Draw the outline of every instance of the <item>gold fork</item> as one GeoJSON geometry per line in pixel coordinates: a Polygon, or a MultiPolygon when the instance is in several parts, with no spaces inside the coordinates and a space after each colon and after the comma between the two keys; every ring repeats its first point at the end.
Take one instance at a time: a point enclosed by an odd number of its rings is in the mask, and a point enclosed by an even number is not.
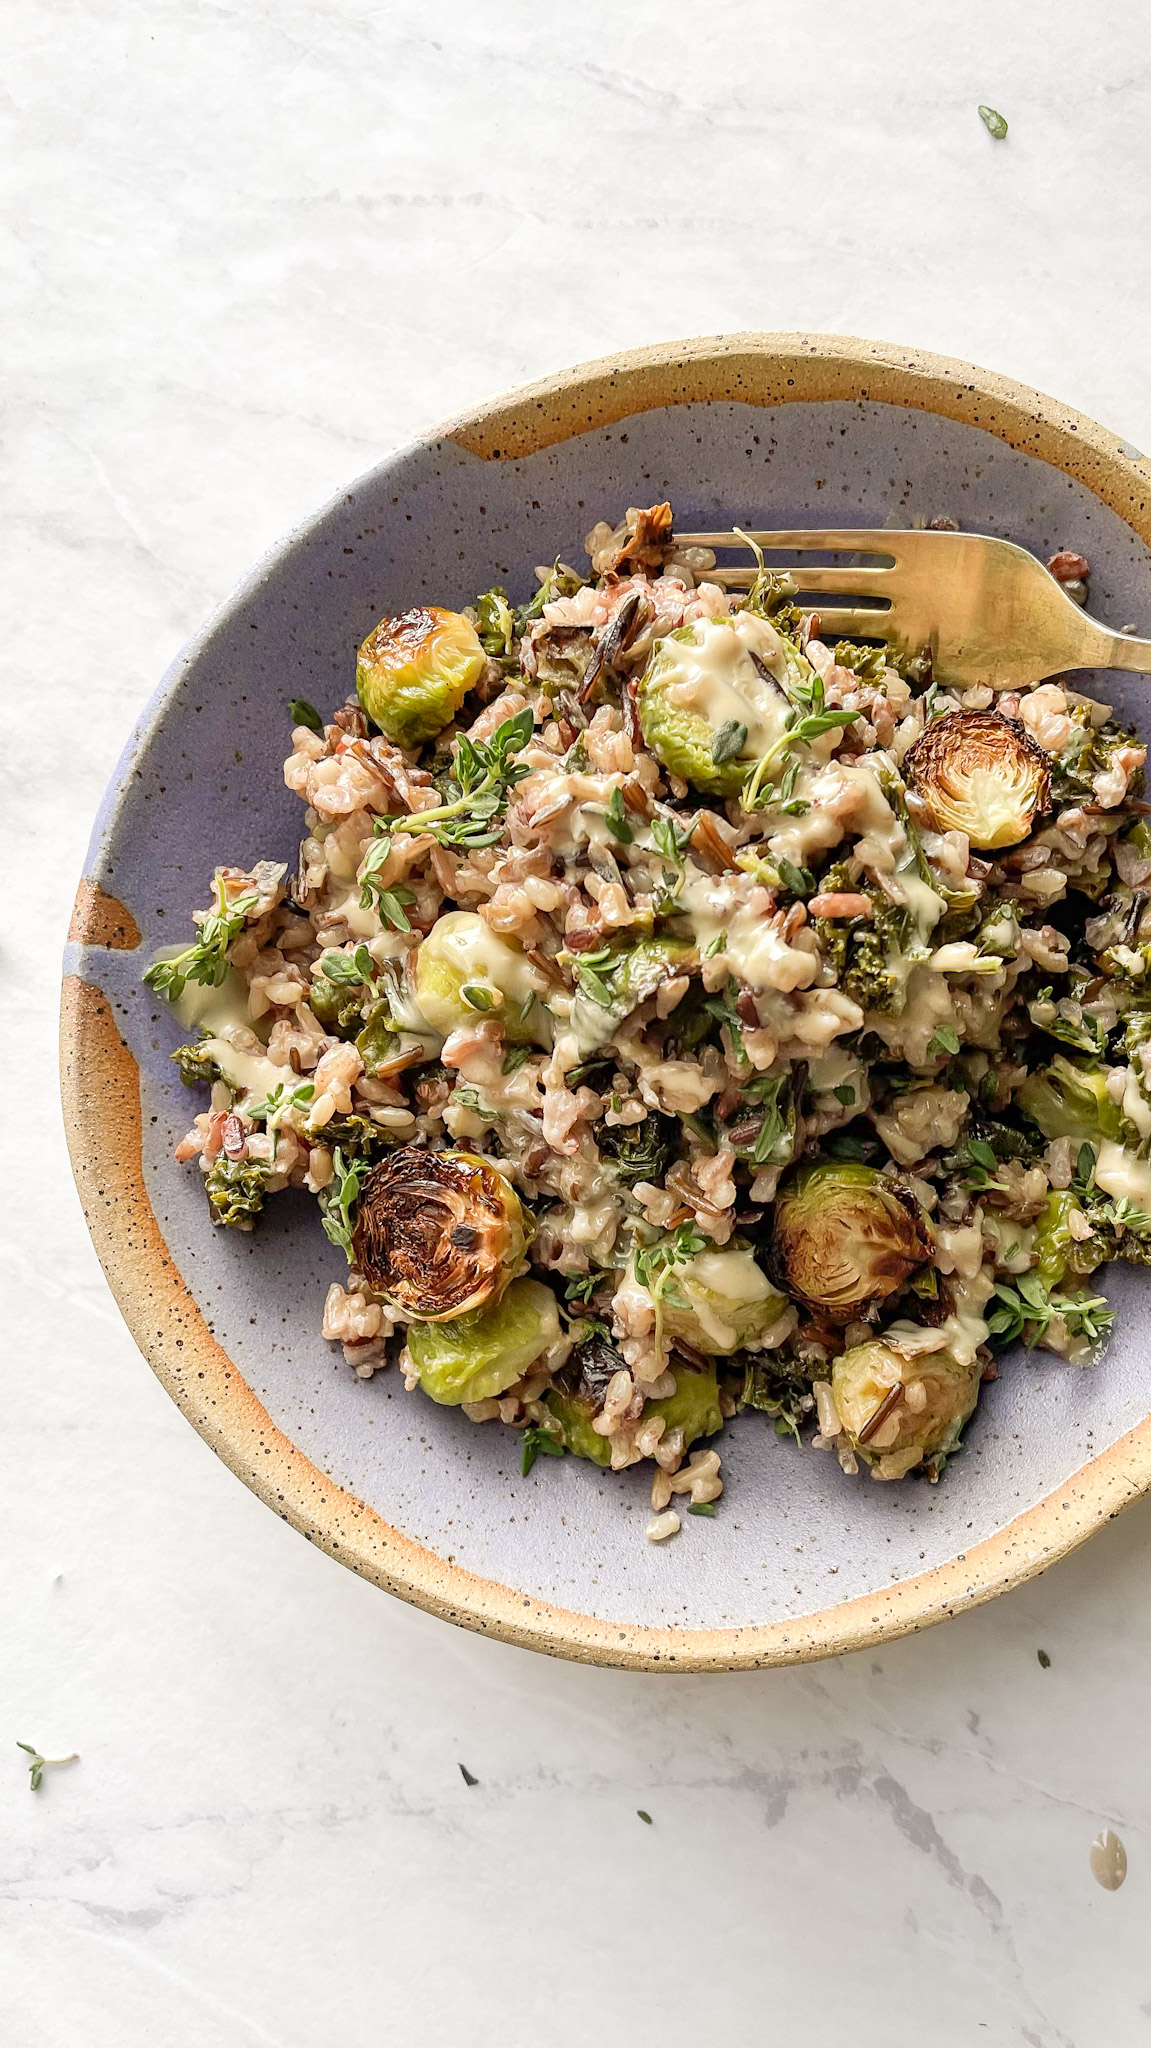
{"type": "MultiPolygon", "coordinates": [[[[1053,675],[1080,668],[1119,669],[1151,673],[1151,641],[1108,628],[1085,614],[1041,563],[1023,548],[998,539],[958,532],[844,529],[761,532],[675,532],[674,546],[746,551],[752,541],[767,555],[847,555],[869,559],[820,565],[773,562],[769,566],[789,571],[800,597],[819,613],[823,635],[861,637],[884,642],[898,656],[911,657],[930,647],[936,677],[961,688],[985,683],[999,690],[1027,686],[1053,675]]],[[[758,572],[751,568],[718,567],[705,576],[731,589],[750,589],[758,572]]]]}

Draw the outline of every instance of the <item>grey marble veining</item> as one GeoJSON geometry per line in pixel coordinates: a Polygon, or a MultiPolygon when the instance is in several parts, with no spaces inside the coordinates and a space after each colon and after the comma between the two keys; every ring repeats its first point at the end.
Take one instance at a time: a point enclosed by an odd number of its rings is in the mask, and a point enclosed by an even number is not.
{"type": "Polygon", "coordinates": [[[72,1195],[54,1098],[58,947],[95,805],[139,708],[177,648],[269,543],[391,446],[487,393],[577,358],[678,333],[790,326],[880,335],[979,360],[1052,391],[1151,447],[1146,369],[1151,57],[1144,11],[1122,0],[1092,10],[893,4],[867,17],[842,0],[814,9],[571,6],[295,4],[272,9],[17,2],[0,59],[7,152],[3,576],[9,893],[0,945],[15,1189],[0,1240],[5,1278],[0,1713],[0,2021],[18,2048],[269,2048],[440,2048],[660,2042],[683,2030],[739,2043],[797,2036],[824,2044],[1122,2048],[1145,2039],[1151,2008],[1146,1952],[1151,1509],[1139,1507],[1046,1578],[958,1623],[878,1653],[793,1672],[667,1681],[565,1667],[454,1632],[379,1596],[279,1525],[195,1438],[140,1361],[109,1298],[72,1195]],[[1114,1896],[1092,1884],[1086,1850],[1105,1823],[1127,1841],[1131,1875],[1114,1896]],[[30,1797],[17,1738],[82,1756],[30,1797]],[[974,113],[984,99],[1008,115],[1009,141],[993,144],[974,113]]]}

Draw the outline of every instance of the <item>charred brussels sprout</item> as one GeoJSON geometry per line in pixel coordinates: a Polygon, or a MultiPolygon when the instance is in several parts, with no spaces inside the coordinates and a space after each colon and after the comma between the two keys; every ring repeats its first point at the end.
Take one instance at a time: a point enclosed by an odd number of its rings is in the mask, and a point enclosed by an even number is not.
{"type": "Polygon", "coordinates": [[[546,1017],[539,1000],[532,968],[517,944],[498,935],[475,912],[453,911],[440,918],[420,946],[416,957],[416,1001],[429,1026],[446,1035],[489,1014],[502,1025],[506,1041],[513,1043],[546,1043],[546,1017]]]}
{"type": "Polygon", "coordinates": [[[874,1167],[846,1162],[818,1164],[801,1169],[781,1188],[774,1209],[774,1252],[791,1291],[812,1306],[846,1321],[898,1290],[931,1255],[931,1242],[917,1204],[874,1167]]]}
{"type": "Polygon", "coordinates": [[[905,758],[905,768],[939,831],[958,830],[966,833],[973,847],[988,851],[1016,845],[1027,837],[1035,821],[1051,804],[1051,773],[1047,756],[1020,726],[992,710],[954,712],[933,721],[905,758]]]}
{"type": "Polygon", "coordinates": [[[429,1153],[407,1146],[376,1166],[362,1185],[353,1242],[354,1262],[373,1286],[406,1315],[431,1323],[459,1318],[500,1296],[520,1264],[529,1239],[529,1225],[513,1187],[489,1160],[464,1152],[429,1153]]]}
{"type": "Polygon", "coordinates": [[[423,1391],[442,1406],[493,1399],[511,1387],[561,1336],[555,1296],[543,1283],[526,1278],[513,1282],[499,1300],[450,1321],[412,1321],[407,1331],[407,1347],[423,1391]]]}
{"type": "Polygon", "coordinates": [[[1082,1066],[1059,1054],[1046,1067],[1033,1072],[1014,1097],[1018,1107],[1028,1115],[1048,1140],[1064,1137],[1097,1145],[1104,1140],[1120,1141],[1125,1127],[1122,1109],[1108,1093],[1106,1072],[1101,1068],[1082,1066]]]}
{"type": "Polygon", "coordinates": [[[602,1410],[607,1387],[615,1373],[625,1367],[622,1355],[607,1337],[596,1336],[579,1346],[573,1353],[544,1397],[544,1404],[560,1426],[564,1447],[573,1455],[606,1466],[611,1463],[610,1441],[594,1429],[595,1418],[602,1410]]]}
{"type": "Polygon", "coordinates": [[[229,1160],[222,1152],[212,1164],[205,1177],[205,1185],[214,1223],[250,1232],[264,1204],[270,1168],[265,1162],[229,1160]]]}
{"type": "Polygon", "coordinates": [[[629,1186],[642,1182],[660,1184],[675,1138],[675,1125],[673,1120],[651,1110],[638,1124],[609,1126],[604,1119],[593,1128],[601,1155],[608,1161],[619,1180],[629,1186]]]}
{"type": "Polygon", "coordinates": [[[792,709],[781,683],[787,660],[781,637],[768,620],[743,612],[732,620],[703,620],[676,630],[657,643],[638,687],[637,707],[645,742],[661,763],[703,793],[724,797],[737,797],[752,767],[785,731],[792,709]]]}
{"type": "Polygon", "coordinates": [[[362,708],[387,737],[399,746],[416,747],[437,736],[456,714],[465,695],[476,684],[487,660],[476,630],[462,615],[431,606],[381,620],[363,642],[357,658],[357,691],[362,708]]]}
{"type": "Polygon", "coordinates": [[[893,1347],[878,1340],[849,1349],[834,1362],[831,1383],[833,1400],[849,1444],[868,1462],[882,1461],[883,1477],[899,1478],[927,1458],[944,1458],[956,1448],[961,1431],[976,1406],[980,1377],[980,1365],[961,1366],[946,1350],[905,1358],[893,1347]]]}

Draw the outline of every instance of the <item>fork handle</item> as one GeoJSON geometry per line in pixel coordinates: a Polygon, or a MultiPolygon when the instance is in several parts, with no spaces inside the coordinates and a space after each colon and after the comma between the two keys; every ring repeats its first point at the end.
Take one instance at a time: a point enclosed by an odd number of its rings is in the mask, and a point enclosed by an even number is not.
{"type": "Polygon", "coordinates": [[[1097,660],[1093,660],[1090,665],[1142,673],[1151,673],[1151,640],[1140,638],[1133,635],[1101,629],[1100,639],[1103,644],[1103,650],[1097,660]]]}

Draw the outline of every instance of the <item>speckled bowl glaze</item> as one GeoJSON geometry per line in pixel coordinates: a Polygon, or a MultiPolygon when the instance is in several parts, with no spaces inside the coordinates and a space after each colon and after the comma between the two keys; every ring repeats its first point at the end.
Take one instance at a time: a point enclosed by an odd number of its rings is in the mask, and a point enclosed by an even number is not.
{"type": "MultiPolygon", "coordinates": [[[[310,520],[264,560],[175,663],[139,720],[102,807],[76,904],[63,996],[63,1094],[74,1169],[100,1259],[140,1348],[183,1412],[238,1476],[308,1537],[377,1585],[470,1628],[571,1658],[651,1669],[723,1669],[819,1658],[919,1628],[1020,1583],[1071,1548],[1151,1484],[1151,1373],[1141,1276],[1118,1271],[1107,1283],[1120,1315],[1106,1360],[1092,1372],[1019,1357],[987,1391],[961,1457],[938,1487],[847,1482],[832,1458],[788,1446],[751,1414],[727,1431],[723,1511],[662,1546],[646,1544],[647,1478],[547,1459],[521,1478],[515,1437],[403,1393],[394,1373],[358,1382],[318,1334],[325,1288],[344,1268],[306,1197],[278,1196],[255,1237],[212,1230],[198,1178],[170,1158],[190,1106],[168,1057],[182,1033],[139,982],[153,949],[186,931],[216,862],[294,856],[302,812],[281,781],[291,695],[334,705],[352,686],[354,648],[378,616],[422,600],[461,605],[496,579],[525,594],[533,565],[559,551],[574,560],[594,519],[669,496],[683,525],[814,526],[943,513],[1046,555],[1067,544],[1091,558],[1093,610],[1110,622],[1151,626],[1151,461],[1058,403],[965,364],[861,340],[755,334],[671,344],[580,367],[482,408],[390,458],[310,520]]],[[[1106,693],[1139,715],[1144,683],[1114,677],[1106,693]]]]}

